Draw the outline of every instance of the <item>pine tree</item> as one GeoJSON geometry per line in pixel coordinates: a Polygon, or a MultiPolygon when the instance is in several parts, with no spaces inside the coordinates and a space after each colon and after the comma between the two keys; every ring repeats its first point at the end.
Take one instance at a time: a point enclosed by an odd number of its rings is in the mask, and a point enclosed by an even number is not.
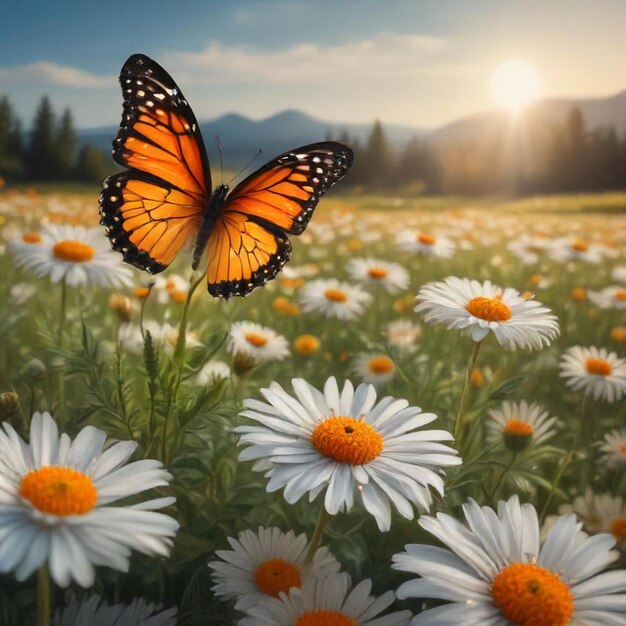
{"type": "Polygon", "coordinates": [[[44,95],[36,112],[28,155],[28,163],[30,176],[37,180],[49,180],[55,178],[58,170],[56,160],[54,128],[55,123],[53,110],[49,98],[44,95]]]}
{"type": "Polygon", "coordinates": [[[15,116],[11,105],[7,97],[5,96],[0,99],[0,176],[5,177],[14,178],[19,177],[22,171],[21,134],[19,121],[15,116]]]}
{"type": "Polygon", "coordinates": [[[101,183],[107,175],[109,170],[105,158],[104,153],[92,144],[86,144],[79,151],[75,173],[76,178],[81,181],[91,183],[96,182],[101,183]]]}
{"type": "Polygon", "coordinates": [[[70,110],[66,108],[61,118],[58,130],[55,137],[54,148],[56,159],[56,173],[58,178],[65,180],[72,177],[74,172],[76,147],[77,139],[70,110]]]}
{"type": "Polygon", "coordinates": [[[391,151],[387,142],[381,122],[376,119],[369,136],[366,148],[363,152],[362,174],[366,183],[373,189],[380,189],[386,187],[390,182],[390,178],[392,166],[391,162],[392,158],[391,151]]]}

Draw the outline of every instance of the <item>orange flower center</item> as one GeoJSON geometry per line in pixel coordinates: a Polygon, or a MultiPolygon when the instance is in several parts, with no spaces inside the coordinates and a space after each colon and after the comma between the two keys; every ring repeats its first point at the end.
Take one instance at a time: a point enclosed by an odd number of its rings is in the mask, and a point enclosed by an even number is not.
{"type": "Polygon", "coordinates": [[[358,626],[357,620],[342,613],[336,611],[314,610],[302,613],[297,619],[294,626],[358,626]]]}
{"type": "Polygon", "coordinates": [[[368,369],[371,373],[380,375],[389,373],[395,371],[395,366],[393,362],[389,357],[382,355],[378,356],[375,356],[370,359],[368,363],[368,369]]]}
{"type": "Polygon", "coordinates": [[[388,273],[385,269],[380,268],[376,267],[373,267],[368,270],[368,275],[372,278],[376,280],[381,280],[387,277],[388,273]]]}
{"type": "Polygon", "coordinates": [[[359,465],[369,463],[380,455],[384,447],[383,437],[370,425],[362,421],[350,417],[332,416],[320,422],[313,431],[312,442],[319,453],[338,462],[359,465]]]}
{"type": "Polygon", "coordinates": [[[319,350],[320,346],[320,342],[318,338],[312,335],[300,335],[294,342],[294,346],[297,352],[302,355],[311,355],[315,353],[319,350]]]}
{"type": "Polygon", "coordinates": [[[619,301],[626,301],[626,290],[622,289],[618,290],[614,293],[614,298],[619,301]]]}
{"type": "Polygon", "coordinates": [[[470,381],[473,386],[477,387],[481,387],[484,383],[484,376],[480,369],[474,368],[471,373],[470,381]]]}
{"type": "Polygon", "coordinates": [[[293,564],[281,559],[271,559],[262,563],[256,570],[255,575],[255,579],[257,586],[261,592],[273,597],[279,597],[280,592],[288,593],[292,587],[300,587],[302,582],[299,570],[293,564]]]}
{"type": "Polygon", "coordinates": [[[501,570],[492,583],[491,593],[494,603],[501,611],[503,616],[510,622],[519,626],[564,626],[569,623],[574,610],[573,596],[569,587],[555,574],[537,565],[526,563],[513,563],[501,570]]]}
{"type": "Polygon", "coordinates": [[[436,243],[436,239],[434,236],[422,233],[417,236],[417,241],[425,245],[433,245],[436,243]]]}
{"type": "Polygon", "coordinates": [[[330,289],[325,290],[324,295],[327,299],[334,302],[343,303],[347,301],[347,295],[341,290],[332,288],[328,288],[330,289]]]}
{"type": "Polygon", "coordinates": [[[95,254],[94,248],[77,240],[64,240],[55,244],[53,248],[53,255],[57,258],[64,261],[75,263],[87,262],[93,258],[95,254]]]}
{"type": "Polygon", "coordinates": [[[97,491],[90,477],[80,472],[70,468],[55,466],[47,466],[31,471],[25,475],[21,482],[19,492],[21,497],[27,500],[36,508],[42,512],[59,516],[84,515],[93,509],[97,501],[97,491]]]}
{"type": "Polygon", "coordinates": [[[251,332],[246,332],[244,336],[247,342],[255,347],[264,347],[267,343],[267,338],[259,333],[251,332]]]}
{"type": "Polygon", "coordinates": [[[577,240],[571,244],[572,249],[579,252],[584,252],[588,251],[590,245],[586,242],[581,240],[577,240]]]}
{"type": "Polygon", "coordinates": [[[150,293],[150,289],[147,287],[135,287],[133,291],[133,292],[136,297],[140,299],[144,299],[148,297],[150,293]]]}
{"type": "Polygon", "coordinates": [[[611,375],[612,371],[612,367],[610,363],[604,359],[588,358],[585,362],[585,368],[588,373],[592,375],[605,376],[605,377],[611,375]]]}
{"type": "Polygon", "coordinates": [[[621,516],[611,521],[610,526],[610,531],[613,536],[618,540],[622,540],[626,539],[626,516],[621,516]]]}
{"type": "Polygon", "coordinates": [[[491,322],[504,322],[511,318],[511,309],[497,297],[493,298],[478,296],[469,301],[466,306],[466,310],[475,317],[491,322]]]}
{"type": "Polygon", "coordinates": [[[576,287],[571,290],[571,296],[572,300],[577,301],[583,301],[585,300],[587,296],[587,292],[585,288],[580,287],[576,287]]]}
{"type": "Polygon", "coordinates": [[[505,433],[513,435],[522,435],[520,436],[532,435],[534,430],[532,425],[526,422],[519,419],[513,418],[506,422],[504,429],[505,433]]]}
{"type": "Polygon", "coordinates": [[[619,453],[624,454],[626,454],[626,442],[623,442],[619,444],[618,449],[619,453]]]}
{"type": "Polygon", "coordinates": [[[610,332],[610,337],[613,341],[622,342],[626,341],[626,327],[620,326],[622,327],[614,327],[610,332]]]}
{"type": "Polygon", "coordinates": [[[25,232],[22,237],[23,242],[31,244],[40,243],[42,239],[42,238],[40,234],[35,232],[25,232]]]}

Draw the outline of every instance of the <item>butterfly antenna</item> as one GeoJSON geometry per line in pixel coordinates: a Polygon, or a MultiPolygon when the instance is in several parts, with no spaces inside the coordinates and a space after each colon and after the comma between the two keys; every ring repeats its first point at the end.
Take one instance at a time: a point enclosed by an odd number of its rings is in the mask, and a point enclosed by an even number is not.
{"type": "Polygon", "coordinates": [[[220,166],[221,180],[221,184],[225,183],[224,182],[223,168],[222,149],[222,144],[220,139],[219,136],[216,136],[216,145],[218,150],[220,166]]]}
{"type": "Polygon", "coordinates": [[[237,178],[254,163],[259,156],[263,154],[263,151],[260,147],[257,152],[250,162],[239,171],[229,182],[229,184],[237,178]]]}

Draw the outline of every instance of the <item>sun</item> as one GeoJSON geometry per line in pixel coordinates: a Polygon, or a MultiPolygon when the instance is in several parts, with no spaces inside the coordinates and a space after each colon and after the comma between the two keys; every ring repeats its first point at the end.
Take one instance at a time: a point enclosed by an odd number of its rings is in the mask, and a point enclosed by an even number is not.
{"type": "Polygon", "coordinates": [[[513,110],[518,110],[535,100],[541,95],[543,88],[543,82],[540,74],[534,66],[522,59],[510,59],[497,66],[492,73],[490,83],[490,90],[492,99],[498,105],[513,110]]]}

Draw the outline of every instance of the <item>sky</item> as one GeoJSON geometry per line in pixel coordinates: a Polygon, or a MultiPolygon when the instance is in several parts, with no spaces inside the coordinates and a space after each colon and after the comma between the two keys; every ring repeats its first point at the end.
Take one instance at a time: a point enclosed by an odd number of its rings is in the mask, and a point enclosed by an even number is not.
{"type": "Polygon", "coordinates": [[[234,112],[259,120],[285,109],[299,109],[325,121],[367,123],[374,120],[420,128],[433,128],[494,106],[489,87],[492,71],[509,58],[523,59],[539,72],[545,97],[604,97],[626,89],[626,0],[99,0],[0,0],[0,94],[6,94],[28,127],[41,96],[48,93],[56,110],[71,107],[77,126],[87,128],[118,124],[121,110],[121,96],[116,76],[128,55],[139,51],[157,60],[173,76],[201,121],[234,112]]]}

